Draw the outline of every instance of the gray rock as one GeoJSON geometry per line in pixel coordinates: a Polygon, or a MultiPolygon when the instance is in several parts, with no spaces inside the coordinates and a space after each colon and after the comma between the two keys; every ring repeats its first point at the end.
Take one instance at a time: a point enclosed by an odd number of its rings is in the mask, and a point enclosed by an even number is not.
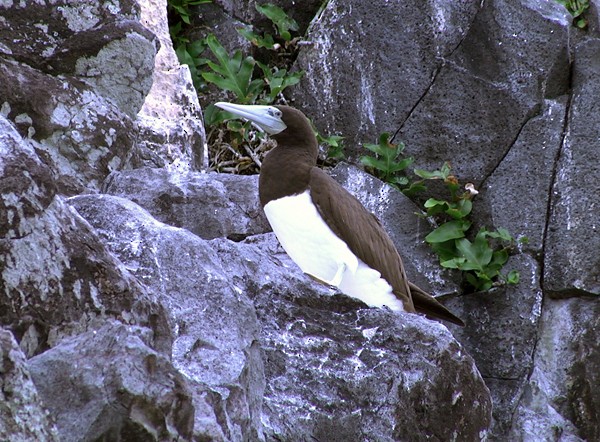
{"type": "Polygon", "coordinates": [[[399,136],[408,146],[408,152],[416,157],[418,166],[428,170],[439,168],[444,161],[451,160],[456,174],[464,180],[474,181],[477,186],[493,171],[509,150],[528,120],[540,113],[543,98],[554,98],[568,92],[568,37],[570,21],[561,5],[546,2],[543,7],[536,1],[524,1],[518,2],[498,0],[482,3],[482,7],[470,26],[468,32],[441,69],[426,94],[416,103],[410,116],[402,125],[399,136]]]}
{"type": "Polygon", "coordinates": [[[546,227],[546,218],[550,197],[550,191],[554,177],[554,167],[562,142],[562,134],[566,116],[566,96],[556,100],[546,100],[542,115],[534,117],[525,124],[518,137],[507,154],[479,189],[480,194],[475,197],[472,218],[482,225],[506,228],[515,237],[528,237],[528,242],[519,249],[538,257],[542,252],[546,227]]]}
{"type": "Polygon", "coordinates": [[[346,140],[347,151],[356,156],[361,144],[374,142],[382,131],[394,132],[410,114],[412,110],[429,88],[444,58],[449,56],[464,37],[480,3],[476,1],[460,2],[435,1],[425,2],[385,1],[337,1],[330,1],[308,30],[307,39],[313,44],[302,49],[295,64],[295,68],[306,71],[305,79],[289,92],[294,104],[305,111],[322,133],[342,133],[346,140]]]}
{"type": "Polygon", "coordinates": [[[0,324],[10,327],[28,358],[55,345],[64,337],[98,327],[108,318],[119,318],[125,322],[149,326],[154,330],[154,347],[162,352],[170,350],[171,338],[164,310],[144,288],[103,245],[91,227],[56,194],[56,187],[51,171],[37,156],[32,146],[20,138],[16,131],[6,119],[0,118],[0,224],[0,324]]]}
{"type": "Polygon", "coordinates": [[[428,435],[477,437],[488,428],[491,411],[489,393],[471,360],[443,326],[411,314],[398,316],[383,310],[364,310],[366,305],[318,284],[305,276],[278,247],[273,234],[251,237],[241,244],[221,238],[206,242],[185,231],[158,223],[140,208],[124,199],[106,195],[89,195],[71,198],[70,202],[92,223],[123,262],[152,289],[159,292],[171,315],[171,323],[178,335],[173,346],[174,365],[187,376],[195,391],[196,422],[195,435],[220,440],[241,440],[245,437],[262,438],[262,422],[266,423],[265,438],[286,440],[331,435],[350,418],[351,426],[345,434],[359,439],[363,428],[385,440],[401,437],[426,402],[431,416],[449,416],[438,424],[426,418],[417,431],[422,439],[428,435]],[[228,417],[216,426],[213,419],[223,413],[228,417]],[[258,320],[248,299],[253,300],[259,311],[258,320]],[[395,415],[398,407],[408,410],[401,418],[395,415]],[[347,404],[336,411],[330,407],[333,403],[347,404]],[[319,373],[326,360],[331,366],[319,373]],[[460,390],[452,389],[449,385],[461,385],[460,390]],[[379,408],[380,414],[367,412],[379,408]],[[445,394],[433,399],[442,390],[445,394]]]}
{"type": "Polygon", "coordinates": [[[204,147],[206,139],[198,97],[193,85],[188,65],[180,65],[174,50],[169,32],[167,16],[167,0],[144,0],[139,2],[141,10],[140,20],[142,24],[152,31],[160,41],[160,48],[154,61],[154,69],[151,88],[137,117],[137,122],[141,132],[138,142],[139,151],[145,154],[130,159],[130,166],[134,168],[143,166],[166,167],[172,170],[186,171],[206,168],[204,147]]]}
{"type": "Polygon", "coordinates": [[[28,361],[29,371],[42,399],[56,421],[61,441],[102,440],[143,440],[148,441],[191,440],[194,410],[190,391],[183,375],[174,368],[168,357],[151,349],[152,331],[146,328],[124,325],[116,321],[109,321],[99,329],[65,340],[59,345],[28,361]]]}
{"type": "Polygon", "coordinates": [[[8,330],[0,329],[0,439],[7,441],[59,441],[58,434],[47,412],[42,406],[38,393],[30,375],[25,356],[20,349],[12,334],[8,330]]]}
{"type": "Polygon", "coordinates": [[[483,293],[474,293],[446,299],[445,304],[450,310],[465,320],[466,326],[462,328],[450,325],[450,329],[455,337],[473,357],[486,383],[490,389],[494,403],[494,423],[490,436],[494,440],[506,440],[522,388],[533,367],[533,356],[538,340],[538,331],[542,305],[542,291],[540,287],[540,271],[539,264],[527,254],[512,256],[508,261],[505,271],[518,270],[522,281],[516,286],[507,286],[483,293]]]}
{"type": "Polygon", "coordinates": [[[600,256],[598,252],[600,245],[600,225],[596,208],[600,187],[597,166],[600,162],[600,150],[597,143],[600,138],[600,122],[597,117],[600,111],[600,39],[591,39],[581,43],[576,47],[573,78],[573,96],[570,109],[567,132],[557,167],[552,199],[552,207],[548,227],[547,241],[545,250],[544,289],[554,296],[569,296],[581,293],[600,295],[600,256]]]}
{"type": "Polygon", "coordinates": [[[518,406],[510,437],[528,441],[539,440],[560,441],[588,441],[597,440],[600,436],[600,395],[597,386],[600,381],[600,345],[597,331],[600,326],[600,305],[596,298],[581,298],[559,300],[545,299],[538,342],[536,347],[533,370],[518,406]]]}
{"type": "Polygon", "coordinates": [[[525,378],[531,369],[533,353],[536,343],[538,323],[541,314],[542,294],[540,287],[540,271],[538,263],[527,255],[518,255],[510,258],[505,271],[514,269],[520,272],[521,280],[520,285],[503,287],[487,292],[464,295],[447,300],[446,305],[460,317],[465,318],[466,326],[462,328],[450,325],[452,332],[474,358],[484,378],[507,379],[515,380],[525,378]]]}
{"type": "Polygon", "coordinates": [[[265,357],[266,386],[263,418],[266,440],[390,440],[476,440],[484,436],[489,426],[491,407],[489,393],[472,361],[443,325],[413,314],[396,314],[384,309],[369,309],[361,302],[318,285],[303,275],[277,245],[273,233],[259,237],[248,238],[244,243],[237,244],[221,239],[210,241],[223,261],[224,269],[237,284],[245,283],[245,291],[254,301],[262,328],[261,342],[265,357]]]}
{"type": "Polygon", "coordinates": [[[260,410],[264,383],[261,354],[256,342],[258,338],[258,325],[253,305],[240,287],[231,282],[222,269],[222,263],[212,248],[203,240],[185,230],[168,226],[155,220],[142,208],[125,199],[106,195],[88,195],[71,198],[70,202],[96,229],[109,247],[135,276],[157,295],[169,314],[171,330],[175,337],[172,349],[173,364],[187,379],[193,391],[195,413],[194,438],[198,440],[239,440],[261,438],[260,410]]]}
{"type": "Polygon", "coordinates": [[[456,274],[441,268],[437,257],[425,242],[424,237],[434,229],[427,219],[417,215],[423,211],[419,207],[399,191],[360,169],[340,162],[332,172],[332,176],[361,201],[364,206],[378,217],[394,242],[403,259],[403,263],[410,281],[424,289],[433,293],[442,295],[455,293],[460,291],[458,278],[456,274]]]}
{"type": "Polygon", "coordinates": [[[188,172],[190,173],[173,172],[163,169],[137,169],[129,171],[117,172],[110,175],[105,182],[102,189],[106,193],[126,198],[142,206],[160,221],[173,226],[184,228],[205,239],[220,237],[227,237],[234,240],[240,240],[247,236],[266,232],[271,230],[258,200],[258,176],[236,176],[227,174],[188,172]]]}
{"type": "Polygon", "coordinates": [[[0,101],[2,108],[2,116],[14,121],[22,137],[31,139],[38,151],[43,152],[47,162],[57,176],[55,180],[60,193],[73,194],[97,190],[100,184],[110,171],[121,167],[134,146],[135,130],[132,121],[115,106],[101,97],[89,91],[88,87],[79,81],[47,75],[28,66],[0,58],[0,101]]]}
{"type": "Polygon", "coordinates": [[[133,119],[137,114],[152,83],[153,59],[157,49],[155,37],[139,23],[139,8],[135,2],[125,1],[116,6],[110,6],[100,2],[89,2],[81,7],[65,0],[49,6],[41,3],[11,5],[0,9],[4,18],[0,32],[0,37],[5,34],[3,50],[4,54],[52,75],[63,74],[76,76],[87,81],[96,93],[113,102],[123,112],[133,119]]]}

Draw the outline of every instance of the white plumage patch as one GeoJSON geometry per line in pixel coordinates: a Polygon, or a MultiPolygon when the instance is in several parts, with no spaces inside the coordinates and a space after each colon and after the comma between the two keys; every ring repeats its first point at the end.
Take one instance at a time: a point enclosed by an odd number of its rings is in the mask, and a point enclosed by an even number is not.
{"type": "Polygon", "coordinates": [[[281,245],[296,264],[306,273],[328,284],[336,286],[345,294],[359,299],[371,306],[381,307],[386,305],[393,310],[404,311],[403,304],[392,292],[392,288],[381,276],[379,272],[369,267],[352,252],[349,248],[327,225],[321,217],[311,199],[308,190],[301,194],[270,201],[263,209],[281,245]]]}

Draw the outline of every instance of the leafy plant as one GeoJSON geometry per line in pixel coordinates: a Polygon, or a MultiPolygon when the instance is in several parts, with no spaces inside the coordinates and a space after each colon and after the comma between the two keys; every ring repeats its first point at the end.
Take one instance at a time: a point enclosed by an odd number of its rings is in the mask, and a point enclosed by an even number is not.
{"type": "Polygon", "coordinates": [[[433,198],[429,198],[424,204],[426,214],[438,220],[439,226],[424,238],[438,255],[440,263],[443,267],[461,270],[464,274],[467,283],[477,291],[485,291],[495,285],[508,284],[516,284],[519,280],[519,274],[514,270],[505,275],[500,272],[508,260],[509,252],[515,241],[506,229],[500,228],[490,232],[485,228],[481,228],[472,241],[467,238],[467,234],[473,223],[467,219],[472,209],[472,198],[478,193],[470,183],[465,186],[466,191],[462,191],[459,181],[451,172],[450,164],[446,162],[440,169],[432,172],[416,169],[414,173],[425,180],[442,180],[449,192],[449,199],[445,200],[433,198]]]}
{"type": "Polygon", "coordinates": [[[327,158],[332,160],[337,161],[345,159],[345,155],[343,151],[343,141],[344,137],[339,135],[335,135],[325,136],[321,135],[318,131],[315,131],[318,143],[321,145],[324,144],[327,148],[327,152],[326,154],[327,158]]]}
{"type": "Polygon", "coordinates": [[[168,0],[167,7],[168,13],[173,13],[177,14],[182,22],[188,25],[191,23],[190,18],[190,7],[209,3],[213,0],[168,0]]]}
{"type": "Polygon", "coordinates": [[[254,45],[260,48],[279,50],[282,46],[276,40],[280,40],[287,46],[292,43],[292,36],[290,31],[298,31],[299,27],[296,21],[288,16],[282,8],[272,4],[256,5],[255,7],[257,11],[269,19],[273,24],[277,32],[275,37],[269,33],[265,33],[261,35],[248,28],[241,28],[236,31],[254,45]]]}
{"type": "Polygon", "coordinates": [[[246,104],[253,103],[264,88],[264,83],[262,79],[251,79],[256,62],[252,56],[243,57],[241,50],[236,50],[232,57],[230,56],[214,35],[211,34],[206,37],[206,42],[210,50],[217,60],[216,62],[209,60],[205,63],[211,71],[202,72],[201,75],[206,81],[214,84],[221,89],[234,93],[237,101],[242,104],[246,104]]]}
{"type": "Polygon", "coordinates": [[[404,172],[406,168],[412,164],[414,159],[411,157],[399,159],[405,147],[403,143],[394,144],[390,140],[390,134],[386,132],[380,135],[378,144],[373,144],[365,143],[363,146],[376,155],[372,156],[362,156],[360,159],[361,163],[371,169],[375,175],[387,183],[391,184],[400,189],[408,184],[409,181],[404,172]]]}
{"type": "Polygon", "coordinates": [[[184,27],[189,26],[191,22],[190,18],[191,16],[190,7],[204,4],[211,3],[211,0],[168,0],[168,4],[167,8],[170,22],[169,30],[171,39],[176,53],[180,62],[189,66],[190,71],[194,85],[197,91],[201,91],[205,89],[205,83],[200,74],[200,68],[208,61],[200,56],[206,49],[206,43],[203,39],[191,42],[184,34],[184,27]]]}
{"type": "Polygon", "coordinates": [[[577,27],[581,29],[586,28],[588,24],[587,20],[584,16],[584,14],[590,6],[589,0],[556,0],[558,3],[563,5],[573,17],[573,24],[577,27]]]}

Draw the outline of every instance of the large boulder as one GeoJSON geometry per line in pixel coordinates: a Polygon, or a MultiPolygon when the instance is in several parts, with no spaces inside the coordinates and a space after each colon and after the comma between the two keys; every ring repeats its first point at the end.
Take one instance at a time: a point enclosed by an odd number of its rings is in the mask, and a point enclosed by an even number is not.
{"type": "Polygon", "coordinates": [[[36,388],[31,378],[26,359],[10,331],[0,328],[0,439],[4,440],[25,441],[59,441],[58,434],[47,411],[43,406],[36,388]]]}
{"type": "Polygon", "coordinates": [[[100,328],[62,341],[59,345],[29,360],[27,364],[33,380],[43,401],[56,423],[60,441],[100,440],[142,440],[146,441],[191,440],[194,410],[190,391],[184,376],[174,368],[168,355],[161,354],[152,349],[152,330],[141,327],[125,325],[115,320],[108,321],[100,328]]]}
{"type": "Polygon", "coordinates": [[[225,237],[235,240],[240,240],[248,236],[267,232],[271,230],[259,202],[258,195],[258,176],[236,176],[228,174],[190,172],[174,172],[164,169],[145,168],[112,173],[107,179],[102,188],[105,193],[126,198],[140,205],[160,221],[173,226],[184,228],[205,239],[225,237]]]}
{"type": "Polygon", "coordinates": [[[164,310],[156,300],[123,266],[106,248],[92,228],[56,194],[56,185],[50,169],[38,157],[32,146],[20,137],[10,122],[0,116],[0,237],[0,325],[11,328],[28,358],[56,345],[61,338],[99,327],[107,318],[119,318],[126,322],[151,327],[154,332],[153,344],[159,351],[170,351],[171,335],[164,310]]]}
{"type": "Polygon", "coordinates": [[[455,433],[468,439],[484,433],[489,426],[491,409],[489,393],[471,359],[443,326],[412,314],[400,315],[377,309],[365,309],[365,305],[320,285],[303,275],[278,246],[273,235],[250,237],[240,244],[221,238],[206,242],[184,231],[157,222],[135,204],[118,197],[89,195],[71,198],[70,202],[103,236],[114,253],[152,290],[158,292],[170,312],[172,327],[177,336],[173,348],[174,365],[187,376],[195,392],[196,420],[195,434],[219,440],[241,440],[247,437],[262,437],[296,441],[298,437],[331,437],[352,421],[345,434],[352,440],[372,431],[383,441],[412,434],[424,438],[434,435],[442,438],[455,433]],[[227,419],[211,427],[209,422],[225,410],[227,419]],[[427,406],[427,420],[420,415],[427,406]]]}
{"type": "Polygon", "coordinates": [[[254,307],[241,288],[223,272],[221,259],[207,242],[185,230],[166,225],[152,218],[148,212],[129,200],[107,195],[85,195],[71,198],[70,204],[91,223],[104,239],[105,243],[123,263],[160,301],[168,311],[170,327],[174,337],[171,353],[173,364],[187,379],[192,389],[195,410],[194,435],[195,439],[224,440],[242,440],[249,437],[259,437],[262,433],[260,414],[264,384],[261,353],[258,343],[258,325],[254,307]]]}

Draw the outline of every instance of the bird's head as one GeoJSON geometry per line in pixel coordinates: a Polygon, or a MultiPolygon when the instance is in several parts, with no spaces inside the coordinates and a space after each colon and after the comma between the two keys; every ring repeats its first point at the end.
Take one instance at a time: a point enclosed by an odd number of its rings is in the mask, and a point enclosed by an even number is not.
{"type": "Polygon", "coordinates": [[[222,102],[217,102],[216,106],[233,114],[238,117],[248,120],[255,126],[268,134],[277,141],[277,144],[282,150],[299,149],[305,152],[308,156],[310,163],[316,163],[318,152],[318,145],[315,133],[309,120],[301,111],[289,106],[276,105],[272,106],[266,105],[244,105],[222,102]]]}
{"type": "Polygon", "coordinates": [[[286,130],[287,126],[283,119],[283,112],[278,106],[256,105],[243,105],[224,102],[218,102],[214,105],[239,117],[248,120],[261,130],[271,135],[276,135],[286,130]]]}
{"type": "Polygon", "coordinates": [[[290,106],[274,105],[244,105],[222,102],[216,102],[215,106],[253,123],[256,127],[277,139],[282,139],[286,137],[294,137],[308,141],[315,136],[308,118],[300,111],[290,106]]]}

